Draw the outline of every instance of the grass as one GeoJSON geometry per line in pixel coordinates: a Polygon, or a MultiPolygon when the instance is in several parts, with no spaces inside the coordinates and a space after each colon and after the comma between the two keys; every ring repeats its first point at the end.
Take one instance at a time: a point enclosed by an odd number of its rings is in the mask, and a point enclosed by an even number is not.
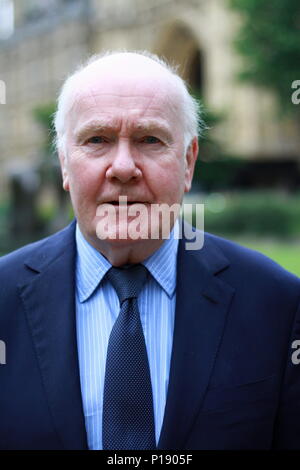
{"type": "Polygon", "coordinates": [[[300,240],[288,242],[289,241],[274,240],[262,239],[234,238],[234,241],[242,245],[260,252],[264,254],[272,259],[282,266],[287,270],[295,274],[300,278],[300,240]]]}

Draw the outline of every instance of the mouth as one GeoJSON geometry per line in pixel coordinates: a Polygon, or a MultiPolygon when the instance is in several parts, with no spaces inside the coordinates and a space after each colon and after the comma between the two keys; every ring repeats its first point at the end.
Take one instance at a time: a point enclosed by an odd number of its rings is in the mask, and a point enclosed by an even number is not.
{"type": "Polygon", "coordinates": [[[111,201],[107,201],[106,203],[116,206],[127,206],[135,204],[144,204],[144,205],[148,204],[147,202],[143,201],[118,201],[115,200],[111,201]]]}

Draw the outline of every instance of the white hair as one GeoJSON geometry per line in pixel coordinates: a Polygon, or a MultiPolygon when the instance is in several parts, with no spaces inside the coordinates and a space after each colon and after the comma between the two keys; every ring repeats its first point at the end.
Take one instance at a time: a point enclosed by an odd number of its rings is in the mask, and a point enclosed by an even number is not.
{"type": "Polygon", "coordinates": [[[54,125],[56,134],[54,143],[57,150],[65,150],[65,120],[72,103],[71,96],[76,88],[76,81],[80,74],[91,65],[96,63],[107,57],[124,53],[130,53],[148,58],[159,64],[171,74],[182,95],[182,113],[184,141],[185,149],[189,147],[193,138],[199,136],[205,127],[200,115],[201,107],[199,102],[189,93],[187,85],[177,72],[178,67],[170,64],[164,59],[148,51],[110,51],[91,56],[88,60],[77,68],[65,81],[60,91],[57,102],[57,110],[54,116],[54,125]]]}

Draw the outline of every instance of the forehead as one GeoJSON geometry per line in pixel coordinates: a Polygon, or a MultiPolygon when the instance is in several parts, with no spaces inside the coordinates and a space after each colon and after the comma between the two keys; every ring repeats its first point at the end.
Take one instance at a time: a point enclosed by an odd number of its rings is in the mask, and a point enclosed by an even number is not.
{"type": "Polygon", "coordinates": [[[99,75],[87,74],[81,77],[70,99],[71,104],[66,121],[72,129],[88,120],[99,119],[103,121],[122,120],[138,126],[140,122],[152,121],[164,122],[175,129],[180,125],[181,106],[182,98],[179,90],[166,74],[162,75],[139,74],[123,76],[121,70],[118,75],[106,74],[99,75]]]}

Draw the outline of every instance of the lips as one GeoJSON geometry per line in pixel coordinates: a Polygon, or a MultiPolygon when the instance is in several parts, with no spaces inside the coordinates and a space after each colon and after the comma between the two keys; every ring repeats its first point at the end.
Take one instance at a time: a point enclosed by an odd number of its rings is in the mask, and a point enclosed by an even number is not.
{"type": "Polygon", "coordinates": [[[120,201],[107,201],[107,203],[117,206],[121,206],[137,204],[147,204],[147,202],[141,201],[128,201],[124,202],[120,201]]]}

